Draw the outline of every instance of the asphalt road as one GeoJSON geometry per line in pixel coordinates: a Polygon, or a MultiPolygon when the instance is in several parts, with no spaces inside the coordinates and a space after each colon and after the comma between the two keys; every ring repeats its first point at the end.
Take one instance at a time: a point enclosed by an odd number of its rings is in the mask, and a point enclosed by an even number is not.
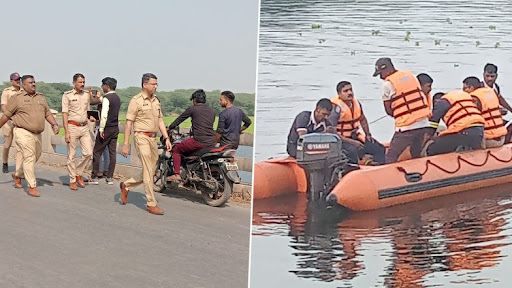
{"type": "Polygon", "coordinates": [[[119,204],[119,181],[112,186],[102,182],[98,185],[89,185],[75,192],[68,189],[65,169],[39,165],[36,170],[41,198],[29,197],[23,190],[13,188],[10,174],[0,174],[0,288],[17,287],[124,287],[247,287],[249,247],[250,209],[230,204],[222,208],[209,207],[194,195],[181,194],[168,196],[157,193],[159,204],[167,213],[161,217],[145,212],[145,201],[142,185],[129,193],[129,202],[125,207],[119,204]]]}

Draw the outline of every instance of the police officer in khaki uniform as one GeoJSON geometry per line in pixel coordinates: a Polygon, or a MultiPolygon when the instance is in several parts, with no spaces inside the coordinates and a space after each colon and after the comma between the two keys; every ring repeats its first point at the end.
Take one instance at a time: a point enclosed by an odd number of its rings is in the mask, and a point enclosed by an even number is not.
{"type": "Polygon", "coordinates": [[[62,99],[63,126],[65,130],[65,138],[68,148],[68,157],[67,164],[70,180],[69,188],[76,191],[78,187],[85,188],[85,184],[82,177],[84,170],[88,167],[92,160],[92,151],[93,145],[88,123],[87,111],[90,110],[90,104],[96,104],[101,103],[101,98],[89,91],[84,91],[85,81],[85,75],[78,73],[73,76],[73,83],[74,89],[64,93],[62,99]],[[79,141],[82,153],[82,157],[76,166],[75,160],[76,148],[79,141]]]}
{"type": "Polygon", "coordinates": [[[5,110],[5,114],[0,118],[0,128],[9,120],[12,120],[14,127],[14,141],[21,159],[19,158],[21,165],[17,166],[13,177],[16,188],[22,188],[21,181],[21,177],[24,176],[29,185],[28,195],[39,198],[40,194],[36,187],[36,181],[34,167],[41,154],[41,134],[44,130],[45,126],[45,118],[52,126],[53,131],[56,135],[59,130],[59,126],[51,113],[45,97],[40,93],[36,92],[35,78],[31,75],[24,75],[21,79],[23,90],[13,96],[9,101],[5,110]]]}
{"type": "Polygon", "coordinates": [[[142,173],[136,178],[131,178],[124,182],[120,183],[121,194],[120,199],[122,205],[127,204],[128,192],[130,189],[143,183],[147,201],[147,211],[152,214],[163,215],[164,211],[157,206],[157,202],[154,196],[153,182],[158,156],[156,137],[156,133],[160,130],[165,140],[167,150],[170,151],[172,146],[164,123],[159,101],[155,94],[157,87],[157,77],[153,74],[147,73],[142,76],[142,91],[133,97],[129,103],[126,120],[124,144],[121,153],[126,158],[129,152],[129,142],[132,126],[134,131],[134,139],[136,148],[142,163],[142,173]]]}
{"type": "MultiPolygon", "coordinates": [[[[2,156],[3,164],[2,169],[3,173],[8,173],[8,159],[10,147],[12,143],[13,137],[13,128],[12,121],[8,121],[2,128],[2,133],[4,137],[3,152],[2,156]]],[[[4,89],[1,95],[1,107],[2,113],[4,113],[9,100],[11,97],[19,92],[21,88],[20,77],[19,73],[15,72],[15,73],[10,74],[10,78],[11,86],[4,89]]]]}

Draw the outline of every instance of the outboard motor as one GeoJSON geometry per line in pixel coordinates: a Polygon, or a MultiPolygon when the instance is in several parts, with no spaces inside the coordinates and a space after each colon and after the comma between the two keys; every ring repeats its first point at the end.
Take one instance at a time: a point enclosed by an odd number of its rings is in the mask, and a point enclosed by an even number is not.
{"type": "Polygon", "coordinates": [[[337,182],[341,176],[345,166],[349,161],[342,149],[342,141],[339,135],[327,133],[313,133],[304,135],[298,140],[297,147],[297,152],[296,159],[298,164],[305,169],[308,180],[308,197],[309,201],[325,200],[325,197],[329,192],[333,186],[333,181],[337,182]]]}

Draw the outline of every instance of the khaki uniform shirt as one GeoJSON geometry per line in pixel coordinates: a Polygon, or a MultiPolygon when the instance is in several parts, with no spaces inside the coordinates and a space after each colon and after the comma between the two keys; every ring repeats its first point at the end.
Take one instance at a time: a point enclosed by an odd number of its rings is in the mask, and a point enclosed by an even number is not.
{"type": "Polygon", "coordinates": [[[11,86],[6,88],[2,92],[0,101],[2,105],[7,105],[8,102],[10,98],[19,92],[21,91],[19,89],[18,91],[15,87],[11,86]]]}
{"type": "Polygon", "coordinates": [[[5,115],[11,119],[16,127],[22,128],[36,134],[39,134],[44,131],[46,118],[51,114],[50,110],[45,97],[40,93],[36,92],[34,95],[30,95],[25,91],[21,91],[18,93],[11,97],[7,106],[5,115]]]}
{"type": "Polygon", "coordinates": [[[154,97],[150,98],[142,92],[132,98],[129,103],[126,119],[133,121],[133,130],[137,132],[159,132],[159,121],[163,116],[161,111],[160,102],[158,98],[154,97]]]}
{"type": "MultiPolygon", "coordinates": [[[[62,113],[68,113],[68,121],[75,121],[81,123],[88,121],[87,112],[90,108],[90,104],[95,101],[91,100],[92,96],[88,91],[84,90],[79,93],[74,89],[64,93],[62,97],[62,113]]],[[[99,103],[99,99],[95,102],[99,103]]]]}

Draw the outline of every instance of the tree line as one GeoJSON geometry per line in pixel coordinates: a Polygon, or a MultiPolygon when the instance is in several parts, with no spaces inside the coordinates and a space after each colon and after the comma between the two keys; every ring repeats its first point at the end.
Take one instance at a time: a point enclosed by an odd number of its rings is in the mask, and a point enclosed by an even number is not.
{"type": "MultiPolygon", "coordinates": [[[[195,89],[179,89],[172,91],[157,91],[157,97],[160,99],[163,112],[167,115],[174,113],[181,113],[191,105],[190,97],[195,89]]],[[[50,108],[61,111],[61,100],[64,92],[74,88],[68,83],[54,83],[36,82],[36,90],[46,96],[50,108]]],[[[254,116],[254,111],[255,93],[237,93],[233,91],[236,94],[235,105],[241,108],[248,116],[254,116]]],[[[121,111],[126,111],[131,97],[139,93],[141,89],[137,87],[130,87],[115,90],[121,99],[121,111]]],[[[218,102],[221,91],[216,90],[212,91],[206,91],[207,97],[207,102],[218,114],[222,109],[218,102]]],[[[10,82],[4,82],[0,87],[0,91],[10,86],[10,82]]],[[[101,90],[98,86],[93,89],[101,90]]]]}

